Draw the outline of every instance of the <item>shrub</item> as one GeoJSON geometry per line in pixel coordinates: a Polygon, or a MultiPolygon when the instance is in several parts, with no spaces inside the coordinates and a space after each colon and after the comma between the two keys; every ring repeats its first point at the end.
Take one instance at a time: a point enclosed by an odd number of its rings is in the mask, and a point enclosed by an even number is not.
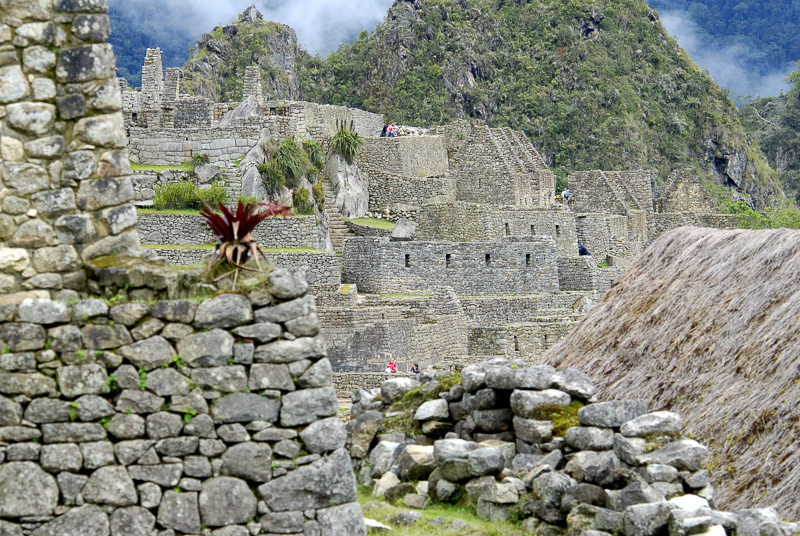
{"type": "Polygon", "coordinates": [[[318,210],[323,210],[325,202],[324,189],[321,182],[319,182],[312,187],[312,192],[315,199],[317,203],[318,210]]]}
{"type": "Polygon", "coordinates": [[[302,142],[302,145],[309,158],[312,165],[319,169],[323,168],[325,160],[324,150],[321,144],[315,140],[307,140],[302,142]]]}
{"type": "Polygon", "coordinates": [[[309,196],[307,188],[301,187],[293,194],[293,206],[295,213],[304,215],[313,214],[314,210],[314,205],[309,196]]]}
{"type": "Polygon", "coordinates": [[[276,153],[280,150],[281,144],[280,140],[276,138],[270,138],[270,139],[263,141],[260,145],[264,153],[264,156],[267,161],[272,160],[276,153]]]}
{"type": "Polygon", "coordinates": [[[204,201],[210,205],[215,206],[219,203],[225,203],[228,199],[224,188],[216,183],[204,189],[198,190],[192,182],[185,181],[178,183],[170,183],[156,187],[153,205],[156,210],[161,210],[202,209],[204,201]]]}
{"type": "Polygon", "coordinates": [[[217,183],[212,183],[211,185],[205,188],[195,190],[198,201],[195,208],[202,209],[205,204],[215,207],[222,203],[226,203],[227,199],[227,195],[225,189],[217,183]]]}
{"type": "Polygon", "coordinates": [[[287,138],[281,144],[280,148],[273,158],[273,162],[279,167],[284,176],[286,186],[292,189],[296,188],[311,166],[309,157],[297,141],[291,138],[287,138]]]}
{"type": "Polygon", "coordinates": [[[237,203],[241,203],[244,205],[253,204],[257,204],[259,199],[255,196],[245,196],[241,194],[240,194],[237,199],[237,203]]]}
{"type": "Polygon", "coordinates": [[[257,168],[261,176],[262,181],[268,193],[272,194],[276,193],[279,189],[285,185],[285,177],[279,166],[273,161],[268,161],[258,164],[257,168]]]}
{"type": "Polygon", "coordinates": [[[192,168],[196,168],[203,165],[207,164],[211,161],[207,154],[199,153],[195,153],[192,157],[191,162],[192,168]]]}
{"type": "Polygon", "coordinates": [[[349,164],[350,164],[364,145],[364,140],[355,132],[347,128],[341,127],[334,136],[331,141],[333,148],[341,154],[349,164]]]}

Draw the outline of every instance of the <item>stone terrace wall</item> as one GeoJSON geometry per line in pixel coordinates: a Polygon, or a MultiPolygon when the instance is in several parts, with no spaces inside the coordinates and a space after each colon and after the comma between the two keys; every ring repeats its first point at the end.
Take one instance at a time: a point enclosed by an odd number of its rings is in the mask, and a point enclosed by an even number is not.
{"type": "Polygon", "coordinates": [[[682,170],[674,170],[670,175],[666,184],[658,194],[655,203],[658,212],[667,213],[687,212],[704,213],[718,213],[718,208],[708,192],[701,184],[699,179],[690,168],[682,170]]]}
{"type": "Polygon", "coordinates": [[[462,297],[461,301],[464,311],[473,327],[482,326],[498,326],[529,321],[533,318],[545,316],[571,314],[584,311],[587,300],[596,301],[599,297],[592,291],[578,291],[574,292],[560,292],[508,297],[462,297]]]}
{"type": "Polygon", "coordinates": [[[392,212],[397,212],[412,220],[416,220],[417,211],[425,205],[433,203],[444,203],[451,202],[455,197],[455,180],[444,177],[417,177],[413,178],[381,172],[376,172],[369,175],[369,211],[376,212],[381,212],[387,209],[392,212]]]}
{"type": "Polygon", "coordinates": [[[427,177],[442,177],[448,172],[448,161],[444,138],[437,136],[410,136],[408,137],[366,139],[364,147],[359,152],[355,160],[360,169],[367,172],[370,177],[377,172],[385,172],[410,178],[427,177]]]}
{"type": "MultiPolygon", "coordinates": [[[[299,268],[304,269],[309,283],[313,285],[337,285],[341,284],[339,265],[335,253],[329,252],[290,252],[280,253],[266,252],[267,256],[277,268],[299,268]]],[[[187,265],[205,262],[212,251],[205,249],[173,249],[156,247],[150,249],[171,264],[187,265]]]]}
{"type": "Polygon", "coordinates": [[[109,32],[106,1],[97,0],[14,0],[1,3],[0,45],[3,49],[0,70],[0,124],[2,128],[0,173],[3,193],[0,221],[0,295],[25,290],[38,290],[41,297],[63,289],[84,290],[86,279],[81,268],[81,261],[116,252],[135,252],[139,250],[135,209],[130,203],[133,197],[121,106],[121,89],[115,78],[115,56],[107,40],[109,32]]]}
{"type": "Polygon", "coordinates": [[[475,241],[480,240],[497,241],[507,237],[513,237],[525,239],[535,236],[550,236],[556,241],[559,255],[577,255],[577,247],[574,215],[564,205],[553,205],[546,207],[502,207],[459,202],[460,203],[429,205],[423,207],[418,216],[417,240],[475,241]]]}
{"type": "MultiPolygon", "coordinates": [[[[83,300],[72,305],[46,300],[25,300],[17,307],[3,307],[0,340],[11,351],[3,355],[0,379],[0,528],[3,534],[83,536],[153,534],[155,530],[186,534],[239,525],[244,533],[367,534],[356,496],[356,481],[345,446],[346,432],[337,415],[336,394],[312,295],[297,272],[277,271],[270,277],[270,291],[257,291],[250,295],[224,294],[203,302],[175,301],[124,304],[111,307],[99,300],[83,300]]],[[[229,528],[223,534],[241,534],[229,528]]]]}
{"type": "Polygon", "coordinates": [[[549,237],[533,237],[526,241],[484,242],[470,242],[466,243],[417,241],[411,242],[391,242],[386,238],[349,238],[345,241],[342,260],[342,280],[346,283],[356,283],[361,292],[374,293],[399,292],[416,294],[433,292],[436,287],[451,286],[458,295],[515,295],[558,290],[556,251],[554,240],[549,237]]]}
{"type": "Polygon", "coordinates": [[[559,257],[558,262],[559,283],[562,291],[585,291],[604,292],[609,289],[611,285],[621,274],[621,268],[615,267],[598,268],[596,259],[590,256],[569,257],[559,257]]]}
{"type": "MultiPolygon", "coordinates": [[[[212,233],[199,214],[170,214],[144,213],[139,215],[139,220],[136,228],[143,244],[179,244],[196,245],[205,244],[215,241],[212,233]]],[[[262,248],[317,248],[316,222],[314,217],[293,217],[291,218],[270,218],[262,221],[252,233],[262,248]]]]}
{"type": "Polygon", "coordinates": [[[392,229],[386,229],[362,225],[352,221],[344,221],[350,231],[354,236],[371,237],[379,237],[390,236],[392,233],[392,229]]]}
{"type": "Polygon", "coordinates": [[[150,165],[178,165],[190,159],[196,153],[208,154],[213,165],[228,166],[239,159],[258,143],[261,131],[258,126],[225,129],[152,129],[130,128],[130,155],[132,160],[150,165]]]}

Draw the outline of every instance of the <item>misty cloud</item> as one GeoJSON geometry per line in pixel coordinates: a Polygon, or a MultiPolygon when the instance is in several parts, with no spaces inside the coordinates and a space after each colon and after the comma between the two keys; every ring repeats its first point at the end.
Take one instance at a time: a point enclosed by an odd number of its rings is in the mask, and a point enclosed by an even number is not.
{"type": "MultiPolygon", "coordinates": [[[[204,33],[211,31],[215,26],[228,24],[251,4],[255,3],[266,19],[289,25],[297,32],[300,43],[310,52],[326,55],[346,41],[354,39],[362,30],[372,31],[382,21],[393,0],[161,0],[155,21],[153,17],[152,0],[110,0],[110,9],[119,13],[132,24],[159,26],[167,31],[183,33],[189,40],[196,40],[204,33]]],[[[157,42],[150,46],[158,46],[157,42]]]]}
{"type": "Polygon", "coordinates": [[[790,86],[784,79],[794,68],[794,64],[788,64],[782,69],[764,74],[757,74],[746,66],[744,46],[733,46],[722,48],[713,48],[703,43],[696,37],[697,29],[686,11],[661,11],[660,16],[662,22],[670,34],[676,37],[679,43],[699,66],[707,70],[720,86],[730,89],[734,96],[776,96],[789,90],[790,86]]]}

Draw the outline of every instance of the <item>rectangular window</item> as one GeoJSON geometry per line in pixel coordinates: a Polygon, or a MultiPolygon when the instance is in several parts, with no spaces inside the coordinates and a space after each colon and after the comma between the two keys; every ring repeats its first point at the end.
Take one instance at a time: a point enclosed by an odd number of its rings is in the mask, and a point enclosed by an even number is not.
{"type": "Polygon", "coordinates": [[[556,237],[560,237],[561,235],[561,233],[560,226],[558,225],[555,226],[556,237]]]}
{"type": "Polygon", "coordinates": [[[534,236],[535,234],[535,229],[534,225],[531,225],[530,228],[530,232],[531,236],[534,236]]]}
{"type": "Polygon", "coordinates": [[[505,232],[506,236],[510,236],[511,234],[510,227],[509,223],[505,223],[505,232]]]}
{"type": "Polygon", "coordinates": [[[518,337],[516,336],[514,336],[514,349],[515,351],[519,351],[519,346],[518,337]]]}
{"type": "Polygon", "coordinates": [[[451,267],[451,254],[446,254],[446,267],[449,268],[451,267]]]}
{"type": "Polygon", "coordinates": [[[410,259],[411,255],[409,254],[405,254],[405,267],[410,267],[410,259]]]}
{"type": "Polygon", "coordinates": [[[530,254],[526,254],[526,265],[527,267],[531,267],[532,265],[532,255],[530,254]]]}
{"type": "Polygon", "coordinates": [[[491,266],[491,255],[487,253],[486,255],[485,253],[485,262],[486,266],[491,266]]]}

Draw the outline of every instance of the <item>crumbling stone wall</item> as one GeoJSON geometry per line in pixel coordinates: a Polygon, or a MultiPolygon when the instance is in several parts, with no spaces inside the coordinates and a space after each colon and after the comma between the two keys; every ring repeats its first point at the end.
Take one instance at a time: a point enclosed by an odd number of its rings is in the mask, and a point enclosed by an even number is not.
{"type": "MultiPolygon", "coordinates": [[[[214,241],[214,235],[199,214],[171,214],[145,213],[140,215],[136,228],[144,244],[178,244],[195,245],[206,244],[214,241]]],[[[315,217],[293,217],[291,218],[270,218],[261,222],[252,233],[262,248],[316,248],[317,242],[315,217]]]]}
{"type": "Polygon", "coordinates": [[[356,162],[361,170],[366,171],[370,177],[372,173],[382,171],[411,178],[424,177],[437,177],[444,176],[448,171],[448,162],[444,139],[439,136],[407,136],[409,137],[379,138],[366,139],[364,147],[359,152],[356,158],[356,162]]]}
{"type": "Polygon", "coordinates": [[[585,300],[595,300],[600,297],[593,292],[579,291],[571,292],[543,293],[522,296],[504,297],[485,296],[481,297],[463,297],[459,298],[472,327],[483,326],[498,326],[517,323],[526,322],[533,318],[554,315],[568,315],[583,312],[585,300]]]}
{"type": "Polygon", "coordinates": [[[312,296],[301,273],[278,270],[270,276],[270,292],[220,295],[200,303],[178,300],[114,305],[91,299],[69,304],[46,300],[25,300],[17,307],[3,307],[0,337],[5,348],[0,372],[0,527],[4,534],[56,534],[68,536],[151,534],[154,529],[197,535],[202,529],[239,526],[246,531],[316,534],[366,534],[359,505],[355,502],[356,482],[345,446],[346,433],[337,413],[336,395],[312,296]]]}
{"type": "Polygon", "coordinates": [[[693,212],[700,214],[708,214],[718,212],[716,204],[708,192],[701,184],[699,178],[691,169],[673,170],[665,185],[659,192],[655,202],[658,212],[665,213],[693,212]]]}
{"type": "Polygon", "coordinates": [[[115,252],[135,252],[139,250],[135,208],[130,203],[133,197],[121,106],[121,89],[115,78],[115,60],[111,45],[106,43],[109,32],[106,1],[57,0],[50,2],[17,0],[3,3],[3,22],[0,27],[3,62],[0,68],[1,175],[0,194],[0,295],[35,289],[38,296],[57,295],[61,289],[84,290],[86,280],[80,265],[85,260],[115,252]]]}
{"type": "Polygon", "coordinates": [[[526,241],[478,242],[461,243],[438,241],[391,242],[386,238],[351,238],[345,241],[342,262],[342,279],[344,283],[356,283],[362,292],[384,292],[431,293],[436,287],[451,286],[458,295],[515,295],[558,290],[556,247],[551,237],[533,237],[526,241]]]}

